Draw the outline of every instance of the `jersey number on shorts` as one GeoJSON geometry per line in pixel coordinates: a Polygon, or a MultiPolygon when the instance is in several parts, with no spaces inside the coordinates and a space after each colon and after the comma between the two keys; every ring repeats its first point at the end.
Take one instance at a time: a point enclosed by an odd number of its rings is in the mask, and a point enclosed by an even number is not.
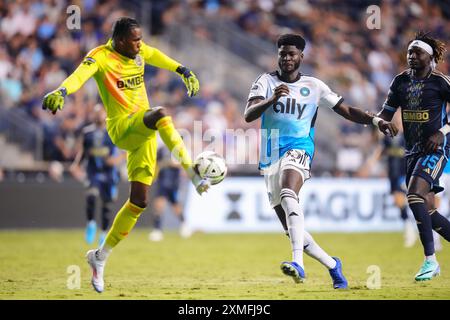
{"type": "Polygon", "coordinates": [[[421,164],[422,166],[426,166],[430,169],[434,169],[435,168],[437,163],[439,159],[439,157],[435,155],[427,155],[421,164]]]}

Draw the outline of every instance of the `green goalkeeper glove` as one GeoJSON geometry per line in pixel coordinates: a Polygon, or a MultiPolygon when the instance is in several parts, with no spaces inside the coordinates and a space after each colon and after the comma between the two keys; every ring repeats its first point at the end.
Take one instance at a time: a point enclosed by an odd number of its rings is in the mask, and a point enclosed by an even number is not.
{"type": "Polygon", "coordinates": [[[179,66],[175,72],[179,73],[187,89],[187,94],[191,97],[195,95],[196,95],[199,90],[199,82],[197,78],[193,72],[189,69],[183,66],[179,66]]]}
{"type": "Polygon", "coordinates": [[[62,110],[62,109],[64,105],[64,98],[67,94],[67,90],[64,88],[59,88],[45,95],[42,103],[42,107],[44,110],[49,109],[54,115],[58,110],[62,110]]]}

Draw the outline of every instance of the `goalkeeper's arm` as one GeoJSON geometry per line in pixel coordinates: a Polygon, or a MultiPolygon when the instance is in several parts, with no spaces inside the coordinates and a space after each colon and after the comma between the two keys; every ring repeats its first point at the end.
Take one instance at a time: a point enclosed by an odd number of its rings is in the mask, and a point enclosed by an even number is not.
{"type": "Polygon", "coordinates": [[[45,95],[43,101],[42,106],[44,110],[49,109],[54,115],[58,110],[62,110],[64,104],[64,100],[65,96],[71,94],[75,92],[92,76],[97,72],[98,68],[96,61],[92,58],[88,57],[84,59],[84,60],[70,76],[63,81],[59,88],[45,95]]]}
{"type": "Polygon", "coordinates": [[[64,80],[60,87],[67,89],[67,95],[71,94],[79,90],[80,87],[91,77],[98,71],[98,67],[97,63],[94,59],[90,57],[86,57],[84,60],[70,76],[64,80]]]}
{"type": "Polygon", "coordinates": [[[190,97],[194,96],[199,90],[199,82],[196,76],[192,71],[175,60],[171,58],[156,48],[150,47],[145,44],[143,44],[144,57],[146,62],[147,63],[156,67],[178,73],[187,88],[187,92],[190,97]]]}

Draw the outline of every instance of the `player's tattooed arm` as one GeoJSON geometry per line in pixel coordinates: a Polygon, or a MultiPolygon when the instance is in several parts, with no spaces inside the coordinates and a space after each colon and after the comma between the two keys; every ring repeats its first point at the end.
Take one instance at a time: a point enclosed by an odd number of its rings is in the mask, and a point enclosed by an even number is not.
{"type": "Polygon", "coordinates": [[[384,119],[369,112],[364,112],[357,108],[352,107],[343,103],[340,103],[333,108],[334,111],[340,115],[348,120],[352,121],[356,123],[365,124],[372,124],[376,126],[384,134],[393,137],[398,133],[398,128],[392,123],[384,119]]]}
{"type": "Polygon", "coordinates": [[[274,103],[282,96],[289,94],[289,87],[285,84],[281,84],[280,86],[276,87],[272,96],[266,99],[256,98],[252,99],[247,102],[246,108],[244,113],[244,117],[246,122],[251,122],[257,119],[274,103]]]}

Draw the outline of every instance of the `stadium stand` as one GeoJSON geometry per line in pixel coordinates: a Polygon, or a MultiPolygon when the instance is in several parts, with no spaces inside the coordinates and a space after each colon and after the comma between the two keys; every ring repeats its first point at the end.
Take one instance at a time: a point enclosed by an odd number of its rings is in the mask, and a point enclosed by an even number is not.
{"type": "MultiPolygon", "coordinates": [[[[285,32],[300,32],[308,41],[302,70],[323,80],[343,96],[350,104],[373,112],[379,109],[386,95],[391,79],[405,67],[405,45],[418,28],[428,30],[449,44],[450,4],[446,1],[411,1],[405,0],[375,1],[351,1],[352,5],[330,0],[266,1],[262,0],[242,1],[106,1],[86,0],[77,2],[81,9],[81,30],[68,30],[66,25],[68,1],[25,1],[1,1],[0,7],[0,142],[14,152],[4,152],[0,158],[0,166],[4,169],[43,168],[53,161],[70,162],[76,153],[74,141],[80,128],[89,120],[89,114],[98,99],[95,84],[91,79],[77,94],[70,97],[64,111],[53,116],[41,110],[41,100],[44,93],[55,88],[78,64],[89,49],[105,42],[115,19],[123,15],[134,16],[141,20],[147,42],[156,44],[174,57],[190,63],[190,67],[198,73],[201,83],[201,94],[193,100],[185,97],[183,83],[166,72],[148,68],[145,81],[148,87],[151,105],[164,105],[172,110],[180,127],[191,131],[193,122],[203,120],[203,132],[211,128],[219,131],[226,147],[232,147],[226,129],[257,129],[257,123],[248,124],[243,121],[242,114],[250,84],[259,73],[272,70],[276,67],[276,49],[273,43],[279,34],[285,32]],[[367,6],[376,4],[381,8],[381,24],[388,32],[367,29],[367,6]]],[[[327,110],[320,110],[317,134],[317,155],[313,169],[316,175],[354,175],[373,147],[367,142],[374,138],[371,131],[340,119],[327,110]]],[[[232,172],[256,173],[255,165],[229,167],[232,172]]],[[[448,55],[439,68],[445,73],[450,72],[448,55]]],[[[255,148],[248,152],[258,153],[255,148]]]]}

